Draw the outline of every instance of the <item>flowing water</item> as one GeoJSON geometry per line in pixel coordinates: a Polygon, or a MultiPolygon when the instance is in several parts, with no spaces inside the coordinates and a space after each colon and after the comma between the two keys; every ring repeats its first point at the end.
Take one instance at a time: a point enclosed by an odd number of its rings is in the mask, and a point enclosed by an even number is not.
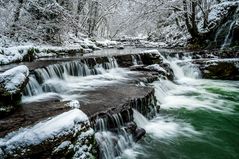
{"type": "Polygon", "coordinates": [[[131,72],[127,69],[119,68],[117,62],[114,58],[108,58],[109,62],[101,64],[98,64],[92,68],[91,68],[86,64],[78,61],[68,62],[60,64],[51,65],[45,68],[40,68],[35,70],[33,74],[29,77],[29,81],[24,92],[24,95],[22,99],[22,103],[27,103],[43,101],[47,101],[53,99],[61,100],[66,101],[84,98],[82,91],[93,90],[98,87],[102,86],[106,86],[114,83],[125,82],[130,80],[131,75],[136,73],[131,72]]]}
{"type": "Polygon", "coordinates": [[[236,22],[237,21],[232,21],[232,23],[230,25],[229,30],[227,36],[226,36],[223,44],[221,48],[222,49],[223,49],[230,46],[232,39],[232,35],[231,37],[233,27],[236,22]]]}
{"type": "MultiPolygon", "coordinates": [[[[137,143],[134,143],[132,137],[125,130],[121,116],[112,116],[116,124],[116,128],[113,133],[107,126],[107,122],[102,119],[98,119],[98,127],[95,136],[99,144],[101,158],[105,158],[110,159],[114,158],[131,159],[173,159],[177,158],[184,159],[238,159],[239,157],[239,93],[239,81],[217,81],[200,79],[200,73],[196,66],[190,63],[188,59],[182,59],[188,63],[180,68],[178,65],[179,59],[164,58],[164,61],[169,63],[175,74],[175,81],[161,80],[154,82],[151,86],[155,88],[155,93],[158,103],[161,107],[160,111],[153,119],[149,120],[136,110],[134,110],[134,119],[138,126],[144,128],[147,132],[146,137],[137,143]]],[[[49,98],[58,98],[62,100],[80,99],[82,91],[87,90],[117,82],[123,82],[130,79],[132,72],[126,69],[118,68],[117,64],[112,57],[109,63],[104,66],[99,64],[92,69],[85,64],[81,63],[67,63],[61,66],[55,65],[43,69],[35,70],[35,76],[30,76],[30,81],[25,91],[25,95],[23,99],[25,103],[36,101],[49,100],[49,98]],[[38,72],[42,77],[36,77],[38,72]]],[[[142,64],[140,56],[132,55],[132,64],[137,65],[142,64]]]]}
{"type": "Polygon", "coordinates": [[[239,81],[219,81],[199,79],[199,74],[194,66],[190,67],[189,66],[181,68],[177,66],[174,59],[174,63],[169,61],[175,73],[176,79],[174,83],[166,80],[162,80],[152,83],[155,88],[158,103],[161,107],[159,114],[154,119],[150,120],[147,119],[141,114],[138,111],[134,110],[134,115],[135,121],[139,126],[144,128],[147,132],[147,136],[133,147],[133,148],[125,150],[121,158],[126,159],[181,159],[239,159],[239,85],[239,81]]]}

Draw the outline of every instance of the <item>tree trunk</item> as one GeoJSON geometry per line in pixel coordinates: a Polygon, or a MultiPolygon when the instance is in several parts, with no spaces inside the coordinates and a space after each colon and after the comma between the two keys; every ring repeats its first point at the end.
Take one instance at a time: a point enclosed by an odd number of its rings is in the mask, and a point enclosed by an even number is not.
{"type": "Polygon", "coordinates": [[[185,20],[186,25],[187,29],[190,34],[192,38],[192,39],[196,39],[199,38],[199,35],[196,22],[196,6],[197,6],[195,2],[193,0],[191,3],[191,15],[190,19],[189,17],[188,5],[186,0],[183,0],[183,5],[185,20]]]}

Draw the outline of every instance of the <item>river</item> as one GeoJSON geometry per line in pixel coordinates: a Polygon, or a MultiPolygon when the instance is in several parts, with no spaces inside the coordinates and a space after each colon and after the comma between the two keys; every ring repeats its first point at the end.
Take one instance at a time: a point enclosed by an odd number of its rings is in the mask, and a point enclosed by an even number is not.
{"type": "Polygon", "coordinates": [[[197,73],[197,70],[190,68],[183,69],[174,64],[176,62],[170,62],[176,76],[176,80],[172,82],[165,80],[156,81],[152,85],[155,89],[158,103],[161,107],[160,111],[154,119],[148,120],[134,109],[134,117],[136,123],[147,131],[146,137],[138,143],[134,145],[132,149],[125,150],[123,155],[119,158],[128,159],[212,159],[239,159],[239,102],[239,81],[220,81],[200,79],[197,73]],[[191,72],[189,76],[188,72],[191,72]]]}

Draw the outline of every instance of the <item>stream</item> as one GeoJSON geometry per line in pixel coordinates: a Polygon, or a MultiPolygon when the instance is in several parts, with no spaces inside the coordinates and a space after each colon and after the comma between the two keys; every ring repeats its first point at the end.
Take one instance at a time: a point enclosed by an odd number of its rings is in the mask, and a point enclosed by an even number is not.
{"type": "Polygon", "coordinates": [[[122,159],[172,159],[176,158],[185,159],[210,159],[214,158],[221,159],[239,159],[239,150],[238,146],[239,140],[239,81],[220,81],[200,79],[198,71],[193,67],[181,68],[175,64],[174,60],[172,60],[171,65],[175,73],[176,79],[174,83],[167,80],[162,80],[154,82],[152,85],[155,89],[156,93],[155,93],[158,103],[161,107],[159,114],[154,119],[150,120],[147,119],[141,114],[138,111],[134,110],[134,115],[135,121],[139,126],[144,128],[147,132],[146,137],[138,143],[131,149],[125,150],[122,159]]]}
{"type": "MultiPolygon", "coordinates": [[[[125,117],[118,113],[112,115],[110,121],[115,121],[113,129],[109,126],[108,118],[97,118],[93,134],[100,152],[98,158],[107,159],[180,159],[239,159],[239,149],[238,145],[239,141],[239,81],[233,81],[211,80],[201,78],[201,74],[198,68],[190,62],[190,54],[183,58],[171,57],[167,57],[167,53],[169,54],[171,50],[167,50],[166,54],[160,56],[164,64],[168,64],[174,73],[174,80],[170,81],[165,78],[160,78],[152,83],[143,82],[131,83],[140,75],[138,71],[131,71],[130,68],[121,68],[113,54],[117,54],[123,55],[129,52],[130,62],[135,66],[140,66],[143,62],[140,54],[136,54],[141,50],[132,50],[134,54],[130,51],[115,50],[116,53],[109,52],[105,52],[107,61],[103,63],[97,63],[92,67],[86,60],[65,62],[61,64],[56,64],[34,70],[34,74],[30,75],[28,83],[24,91],[22,102],[24,104],[39,102],[59,100],[60,101],[67,101],[76,100],[88,103],[95,101],[97,105],[103,104],[108,105],[107,101],[103,101],[105,97],[99,99],[97,98],[87,99],[84,92],[105,88],[104,92],[106,97],[110,98],[110,104],[113,97],[120,98],[120,94],[115,93],[110,97],[107,89],[115,89],[124,85],[128,86],[130,91],[129,83],[134,85],[133,89],[138,90],[134,87],[140,87],[149,86],[155,89],[155,96],[157,100],[157,105],[161,107],[158,113],[157,111],[153,94],[147,98],[151,99],[151,103],[147,102],[151,106],[151,112],[147,112],[150,116],[147,118],[139,112],[140,105],[136,99],[135,108],[127,111],[127,117],[136,123],[139,128],[143,128],[147,133],[142,139],[136,142],[134,136],[127,131],[126,126],[131,126],[124,123],[125,117]],[[116,87],[107,87],[111,85],[116,87]]],[[[78,146],[79,150],[75,154],[80,156],[85,153],[81,150],[81,146],[78,146]]],[[[160,50],[155,54],[158,55],[166,50],[160,50]]],[[[97,54],[87,55],[97,57],[97,54]]],[[[98,95],[103,95],[101,90],[98,95]]],[[[166,71],[158,66],[160,70],[166,71]]],[[[156,65],[150,65],[152,68],[156,65]]],[[[130,96],[126,95],[127,99],[130,96]]]]}

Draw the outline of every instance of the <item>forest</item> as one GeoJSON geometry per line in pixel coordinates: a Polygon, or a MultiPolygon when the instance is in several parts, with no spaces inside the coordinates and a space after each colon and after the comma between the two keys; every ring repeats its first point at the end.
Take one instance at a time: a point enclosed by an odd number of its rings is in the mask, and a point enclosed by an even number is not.
{"type": "Polygon", "coordinates": [[[239,39],[239,0],[234,0],[0,0],[0,159],[136,159],[199,159],[239,159],[238,145],[239,141],[239,39]]]}

